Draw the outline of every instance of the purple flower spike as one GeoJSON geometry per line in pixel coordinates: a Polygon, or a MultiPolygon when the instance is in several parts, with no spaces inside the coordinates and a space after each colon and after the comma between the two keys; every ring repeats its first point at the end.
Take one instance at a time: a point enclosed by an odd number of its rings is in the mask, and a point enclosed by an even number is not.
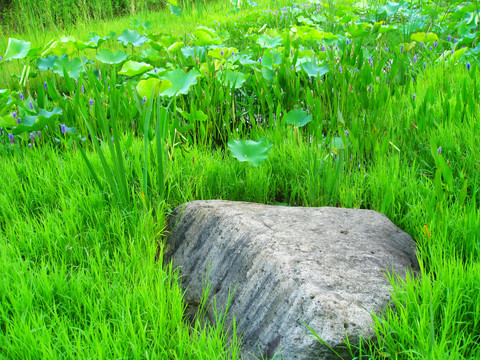
{"type": "Polygon", "coordinates": [[[468,71],[470,71],[471,70],[471,66],[469,62],[468,62],[466,66],[468,71]]]}
{"type": "Polygon", "coordinates": [[[339,66],[339,72],[342,73],[342,66],[339,66]]]}
{"type": "Polygon", "coordinates": [[[404,49],[404,45],[401,45],[401,53],[403,54],[404,49]]]}
{"type": "Polygon", "coordinates": [[[442,151],[442,147],[440,146],[437,150],[437,156],[439,156],[440,155],[442,151]]]}
{"type": "Polygon", "coordinates": [[[13,111],[12,116],[14,119],[17,118],[17,114],[18,113],[14,112],[13,111]]]}
{"type": "Polygon", "coordinates": [[[347,138],[349,135],[348,129],[347,131],[346,129],[344,133],[347,138]]]}
{"type": "Polygon", "coordinates": [[[321,51],[323,52],[326,51],[325,48],[326,47],[322,45],[321,51]]]}
{"type": "Polygon", "coordinates": [[[67,129],[65,124],[61,124],[61,133],[64,134],[67,132],[67,129]]]}
{"type": "Polygon", "coordinates": [[[415,101],[416,97],[416,96],[414,93],[412,97],[413,101],[415,101]]]}
{"type": "Polygon", "coordinates": [[[145,103],[147,100],[146,95],[142,100],[142,104],[146,104],[145,103]]]}
{"type": "Polygon", "coordinates": [[[224,56],[224,52],[225,51],[221,50],[221,53],[220,53],[222,57],[224,56]]]}
{"type": "Polygon", "coordinates": [[[413,63],[417,63],[417,56],[415,55],[413,59],[413,63]]]}
{"type": "Polygon", "coordinates": [[[85,92],[84,85],[82,85],[81,88],[81,93],[84,93],[85,92]]]}
{"type": "Polygon", "coordinates": [[[21,92],[19,95],[20,100],[23,101],[24,100],[24,96],[21,92]]]}
{"type": "Polygon", "coordinates": [[[48,83],[44,82],[44,89],[47,90],[48,90],[47,84],[48,83]]]}
{"type": "Polygon", "coordinates": [[[350,43],[349,39],[346,39],[346,45],[349,45],[350,43]]]}
{"type": "Polygon", "coordinates": [[[438,42],[436,41],[434,42],[433,43],[434,47],[436,48],[438,46],[438,42]]]}
{"type": "Polygon", "coordinates": [[[425,70],[426,66],[426,62],[423,63],[423,67],[425,70]]]}
{"type": "Polygon", "coordinates": [[[34,141],[35,137],[35,134],[34,133],[30,133],[29,135],[31,140],[34,141]]]}
{"type": "Polygon", "coordinates": [[[94,104],[94,100],[92,99],[89,100],[89,105],[92,106],[94,104]]]}
{"type": "Polygon", "coordinates": [[[17,124],[18,126],[21,122],[21,118],[18,118],[17,120],[17,124]]]}
{"type": "Polygon", "coordinates": [[[451,42],[451,35],[448,35],[447,40],[449,42],[451,42]]]}
{"type": "Polygon", "coordinates": [[[262,61],[262,59],[263,58],[259,57],[258,61],[261,65],[262,61]]]}
{"type": "Polygon", "coordinates": [[[9,141],[13,144],[15,142],[14,137],[15,136],[11,133],[8,134],[9,141]]]}
{"type": "Polygon", "coordinates": [[[29,105],[31,110],[35,109],[34,108],[33,105],[31,101],[29,101],[29,105]]]}
{"type": "Polygon", "coordinates": [[[114,138],[112,136],[111,140],[113,144],[114,141],[114,138]]]}

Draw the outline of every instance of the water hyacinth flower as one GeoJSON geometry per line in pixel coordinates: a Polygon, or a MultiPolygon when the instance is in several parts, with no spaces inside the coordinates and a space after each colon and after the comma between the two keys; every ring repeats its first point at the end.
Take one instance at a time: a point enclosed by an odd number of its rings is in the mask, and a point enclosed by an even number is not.
{"type": "Polygon", "coordinates": [[[94,104],[94,100],[92,99],[89,100],[89,105],[92,106],[94,104]]]}
{"type": "Polygon", "coordinates": [[[64,134],[67,132],[67,129],[65,124],[61,124],[61,133],[64,134]]]}
{"type": "Polygon", "coordinates": [[[471,66],[469,62],[468,62],[466,66],[468,71],[470,71],[471,70],[471,66]]]}
{"type": "Polygon", "coordinates": [[[24,100],[24,96],[21,92],[19,95],[20,100],[23,101],[24,100]]]}
{"type": "Polygon", "coordinates": [[[9,133],[8,135],[9,141],[12,143],[10,144],[14,144],[15,140],[14,139],[14,135],[11,133],[9,133]]]}
{"type": "Polygon", "coordinates": [[[442,147],[440,146],[437,150],[437,156],[439,156],[440,155],[442,151],[442,147]]]}

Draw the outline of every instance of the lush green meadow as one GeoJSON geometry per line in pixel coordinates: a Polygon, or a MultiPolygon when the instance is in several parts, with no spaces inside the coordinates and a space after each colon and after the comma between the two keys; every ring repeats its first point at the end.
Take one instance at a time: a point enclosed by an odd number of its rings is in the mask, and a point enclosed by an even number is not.
{"type": "Polygon", "coordinates": [[[166,217],[173,208],[185,202],[200,199],[227,199],[293,206],[332,206],[373,209],[382,212],[416,240],[422,276],[403,280],[391,273],[393,309],[374,316],[377,341],[350,348],[357,359],[480,359],[480,132],[479,9],[476,2],[445,2],[408,1],[400,3],[358,2],[265,3],[248,2],[171,3],[161,12],[140,11],[135,17],[107,19],[130,12],[111,13],[99,19],[82,18],[47,29],[25,30],[10,25],[4,40],[0,40],[0,253],[0,358],[13,359],[65,358],[238,359],[238,340],[226,340],[236,329],[224,329],[222,312],[213,324],[202,321],[202,308],[195,319],[187,316],[176,270],[162,263],[166,217]]]}

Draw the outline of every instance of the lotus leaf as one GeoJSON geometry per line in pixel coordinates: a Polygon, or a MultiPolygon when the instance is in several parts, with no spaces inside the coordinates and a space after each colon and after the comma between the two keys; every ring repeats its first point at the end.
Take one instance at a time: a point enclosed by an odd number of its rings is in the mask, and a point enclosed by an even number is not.
{"type": "Polygon", "coordinates": [[[258,44],[263,48],[276,48],[276,47],[281,45],[282,44],[282,40],[281,36],[277,36],[273,38],[267,35],[263,35],[259,37],[258,38],[256,42],[258,44]]]}
{"type": "Polygon", "coordinates": [[[164,75],[161,79],[166,80],[172,83],[172,86],[161,93],[162,96],[175,96],[179,94],[187,94],[191,86],[197,83],[197,77],[201,75],[198,71],[192,70],[188,73],[181,69],[177,69],[169,72],[164,75]]]}
{"type": "Polygon", "coordinates": [[[148,38],[139,34],[137,31],[133,30],[126,29],[117,39],[117,43],[118,42],[124,46],[126,46],[130,44],[135,47],[141,47],[144,43],[148,41],[148,38]]]}
{"type": "Polygon", "coordinates": [[[118,64],[126,60],[128,57],[127,53],[124,52],[119,50],[114,53],[107,49],[103,49],[98,51],[96,55],[96,59],[103,63],[108,64],[118,64]]]}
{"type": "Polygon", "coordinates": [[[9,38],[7,49],[5,55],[3,56],[3,60],[5,61],[9,61],[15,59],[22,59],[26,57],[30,49],[31,45],[31,43],[23,40],[13,39],[15,38],[9,38]]]}
{"type": "Polygon", "coordinates": [[[308,115],[306,111],[295,109],[297,110],[292,110],[288,112],[285,116],[285,120],[287,124],[292,125],[296,127],[302,127],[308,123],[312,121],[312,115],[308,115]]]}
{"type": "Polygon", "coordinates": [[[153,66],[147,63],[129,60],[129,61],[123,64],[122,69],[118,72],[119,74],[129,76],[129,77],[141,74],[149,70],[153,69],[153,66]]]}
{"type": "Polygon", "coordinates": [[[137,84],[136,88],[141,97],[145,97],[148,99],[153,93],[153,96],[157,96],[164,91],[172,86],[171,82],[167,80],[161,80],[157,78],[150,78],[146,80],[142,80],[137,84]]]}
{"type": "Polygon", "coordinates": [[[411,40],[419,42],[427,43],[432,42],[438,41],[438,36],[434,33],[433,33],[418,32],[411,35],[411,40]]]}
{"type": "Polygon", "coordinates": [[[53,70],[54,63],[55,63],[58,58],[58,57],[54,55],[50,55],[45,58],[39,58],[37,61],[37,66],[39,70],[43,72],[49,69],[52,70],[53,70]]]}
{"type": "Polygon", "coordinates": [[[311,62],[307,62],[309,63],[304,63],[301,65],[302,69],[306,72],[309,77],[316,77],[321,76],[329,72],[329,67],[326,65],[320,67],[315,64],[311,62]]]}
{"type": "Polygon", "coordinates": [[[248,75],[238,71],[226,70],[224,73],[219,76],[219,78],[223,84],[229,88],[233,88],[238,89],[242,87],[245,82],[248,78],[248,75]]]}
{"type": "Polygon", "coordinates": [[[273,145],[267,139],[263,138],[257,141],[249,140],[244,141],[231,139],[228,143],[228,147],[233,157],[242,162],[248,162],[254,167],[258,166],[267,158],[270,151],[273,145]]]}
{"type": "Polygon", "coordinates": [[[84,70],[81,62],[79,58],[75,58],[70,61],[67,56],[62,56],[56,60],[53,66],[53,72],[63,77],[64,75],[64,68],[69,77],[73,78],[77,81],[80,76],[80,73],[84,70]]]}

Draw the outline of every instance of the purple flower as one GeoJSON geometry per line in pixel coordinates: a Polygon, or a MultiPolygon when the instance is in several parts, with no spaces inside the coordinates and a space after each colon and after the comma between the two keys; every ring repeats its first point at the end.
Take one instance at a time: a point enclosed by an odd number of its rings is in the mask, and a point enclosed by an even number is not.
{"type": "Polygon", "coordinates": [[[433,47],[430,47],[429,50],[432,51],[433,49],[433,47]]]}
{"type": "Polygon", "coordinates": [[[344,133],[347,138],[349,135],[348,129],[347,131],[346,129],[344,133]]]}
{"type": "Polygon", "coordinates": [[[21,123],[21,118],[18,118],[17,121],[17,125],[21,123]]]}
{"type": "Polygon", "coordinates": [[[401,45],[401,53],[403,53],[404,49],[404,45],[401,45]]]}
{"type": "Polygon", "coordinates": [[[34,141],[35,137],[35,134],[34,133],[30,133],[29,135],[31,140],[34,141]]]}
{"type": "Polygon", "coordinates": [[[2,55],[1,57],[0,55],[0,61],[4,60],[3,59],[2,55]]]}
{"type": "Polygon", "coordinates": [[[142,100],[142,104],[146,104],[145,103],[147,100],[146,95],[142,100]]]}
{"type": "Polygon", "coordinates": [[[468,62],[466,66],[468,71],[470,71],[471,67],[470,63],[468,62]]]}
{"type": "Polygon", "coordinates": [[[346,45],[349,45],[350,43],[349,39],[346,39],[346,45]]]}
{"type": "Polygon", "coordinates": [[[447,38],[447,41],[450,42],[451,40],[451,35],[449,34],[447,38]]]}
{"type": "Polygon", "coordinates": [[[28,146],[31,148],[33,148],[33,145],[30,143],[28,143],[28,146]]]}
{"type": "Polygon", "coordinates": [[[225,51],[221,50],[221,53],[220,53],[222,57],[224,56],[224,52],[225,51]]]}
{"type": "Polygon", "coordinates": [[[416,96],[414,93],[412,97],[413,101],[415,101],[416,97],[416,96]]]}
{"type": "Polygon", "coordinates": [[[442,151],[442,147],[440,146],[437,150],[437,156],[439,156],[440,155],[442,151]]]}
{"type": "Polygon", "coordinates": [[[414,76],[413,78],[412,76],[412,82],[416,81],[415,80],[414,76]]]}
{"type": "Polygon", "coordinates": [[[154,68],[154,73],[157,73],[159,71],[155,68],[157,67],[154,68]]]}
{"type": "Polygon", "coordinates": [[[17,117],[17,113],[15,111],[12,113],[12,117],[15,119],[17,117]]]}
{"type": "Polygon", "coordinates": [[[413,59],[413,63],[417,63],[417,56],[415,55],[413,59]]]}
{"type": "Polygon", "coordinates": [[[454,50],[452,48],[451,52],[452,56],[454,54],[454,50]]]}
{"type": "Polygon", "coordinates": [[[424,44],[422,41],[420,44],[421,49],[423,49],[424,44]]]}
{"type": "Polygon", "coordinates": [[[263,58],[259,57],[258,61],[261,65],[262,61],[262,59],[263,58]]]}
{"type": "Polygon", "coordinates": [[[371,57],[370,58],[369,56],[368,61],[371,67],[372,66],[373,68],[373,61],[371,57]]]}
{"type": "Polygon", "coordinates": [[[438,46],[438,42],[436,41],[434,42],[433,43],[434,47],[436,48],[438,46]]]}
{"type": "Polygon", "coordinates": [[[84,93],[85,92],[84,85],[82,85],[81,88],[81,93],[84,93]]]}
{"type": "Polygon", "coordinates": [[[19,95],[20,100],[23,101],[24,100],[24,96],[21,92],[19,95]]]}
{"type": "Polygon", "coordinates": [[[29,101],[29,105],[31,110],[35,109],[34,108],[33,105],[31,101],[29,101]]]}
{"type": "Polygon", "coordinates": [[[324,52],[325,50],[325,46],[322,45],[321,51],[324,52]]]}
{"type": "Polygon", "coordinates": [[[114,141],[114,138],[112,136],[111,140],[113,144],[114,141]]]}
{"type": "Polygon", "coordinates": [[[67,129],[65,124],[61,124],[61,133],[64,134],[67,132],[67,129]]]}
{"type": "Polygon", "coordinates": [[[44,82],[44,89],[47,90],[48,89],[47,84],[48,83],[44,82]]]}
{"type": "Polygon", "coordinates": [[[388,52],[388,47],[387,48],[386,46],[385,51],[388,52]]]}
{"type": "Polygon", "coordinates": [[[94,100],[92,99],[89,100],[89,105],[92,106],[94,104],[94,100]]]}
{"type": "Polygon", "coordinates": [[[423,67],[425,70],[426,66],[426,62],[423,63],[423,67]]]}
{"type": "Polygon", "coordinates": [[[11,133],[8,134],[9,141],[13,144],[15,142],[14,137],[15,136],[11,133]]]}
{"type": "Polygon", "coordinates": [[[232,51],[231,56],[233,57],[235,54],[236,53],[232,51]]]}

